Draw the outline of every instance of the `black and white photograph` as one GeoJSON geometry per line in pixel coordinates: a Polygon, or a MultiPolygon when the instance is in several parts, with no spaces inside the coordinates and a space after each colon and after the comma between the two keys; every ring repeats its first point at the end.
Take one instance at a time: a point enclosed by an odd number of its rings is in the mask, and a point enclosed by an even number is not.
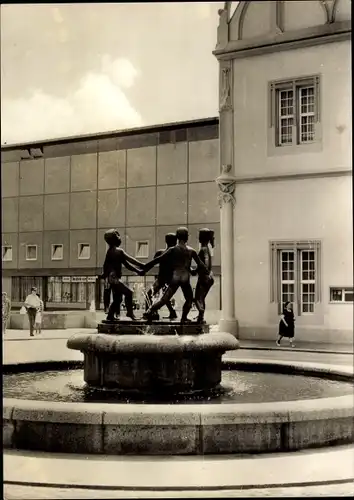
{"type": "Polygon", "coordinates": [[[255,0],[232,2],[143,2],[1,3],[1,181],[3,409],[3,499],[8,500],[343,497],[354,497],[354,436],[353,237],[351,0],[255,0]]]}

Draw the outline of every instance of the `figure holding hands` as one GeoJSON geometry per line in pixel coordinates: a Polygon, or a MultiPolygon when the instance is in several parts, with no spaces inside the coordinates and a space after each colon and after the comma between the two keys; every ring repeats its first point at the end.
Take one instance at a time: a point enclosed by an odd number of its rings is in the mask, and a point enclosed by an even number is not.
{"type": "MultiPolygon", "coordinates": [[[[170,283],[172,276],[171,266],[166,265],[167,260],[165,260],[160,262],[158,274],[152,286],[147,293],[147,304],[146,311],[149,307],[148,303],[152,304],[152,298],[158,294],[164,287],[170,283]]],[[[177,237],[175,233],[169,233],[165,235],[166,248],[159,250],[155,253],[154,259],[160,256],[169,248],[174,247],[177,243],[177,237]]],[[[169,319],[173,320],[177,318],[177,314],[170,301],[166,303],[169,313],[169,319]]],[[[159,316],[156,311],[153,319],[159,320],[159,316]]]]}
{"type": "Polygon", "coordinates": [[[185,301],[182,312],[181,323],[186,323],[190,321],[187,317],[193,302],[193,291],[190,283],[191,269],[191,263],[193,259],[197,265],[198,273],[207,272],[207,268],[203,263],[194,249],[187,245],[189,234],[188,229],[184,227],[179,227],[176,232],[177,240],[177,245],[168,249],[160,256],[145,265],[144,268],[145,273],[155,265],[163,263],[163,266],[171,270],[171,280],[162,298],[157,301],[144,313],[143,317],[148,320],[153,319],[154,313],[168,303],[179,288],[181,288],[185,301]]]}
{"type": "MultiPolygon", "coordinates": [[[[200,259],[206,267],[206,271],[200,270],[195,292],[195,302],[198,312],[197,323],[202,324],[204,323],[205,305],[205,300],[208,293],[214,282],[212,270],[212,259],[209,244],[214,249],[214,231],[207,228],[204,228],[199,231],[199,241],[201,246],[198,255],[200,259]]],[[[192,275],[197,274],[193,270],[192,275]]]]}
{"type": "Polygon", "coordinates": [[[144,265],[129,255],[120,247],[121,243],[121,238],[119,233],[116,229],[112,229],[105,232],[104,238],[109,246],[103,267],[103,273],[102,278],[107,279],[113,293],[113,301],[109,308],[107,316],[107,321],[111,322],[115,322],[115,314],[119,312],[122,296],[125,296],[126,316],[134,320],[136,319],[133,312],[133,291],[121,281],[122,273],[122,265],[139,275],[144,275],[143,271],[144,265]]]}

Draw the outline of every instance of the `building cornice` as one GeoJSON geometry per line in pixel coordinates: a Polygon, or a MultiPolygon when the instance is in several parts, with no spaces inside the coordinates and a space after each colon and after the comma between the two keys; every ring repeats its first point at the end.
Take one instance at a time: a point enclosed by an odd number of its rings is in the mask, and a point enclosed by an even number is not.
{"type": "Polygon", "coordinates": [[[173,130],[183,128],[201,127],[216,124],[220,121],[218,117],[207,117],[203,118],[155,125],[125,129],[120,130],[81,135],[75,136],[61,137],[53,139],[47,139],[36,141],[8,144],[1,145],[1,152],[16,150],[20,150],[24,148],[32,148],[40,146],[48,146],[71,143],[83,142],[87,141],[105,139],[128,136],[129,135],[140,135],[150,133],[163,132],[169,130],[173,130]]]}
{"type": "Polygon", "coordinates": [[[273,182],[280,181],[297,180],[317,178],[339,177],[348,176],[352,176],[352,170],[349,168],[340,169],[325,171],[296,173],[290,174],[274,175],[274,174],[258,176],[235,176],[235,184],[257,183],[260,182],[273,182]]]}
{"type": "Polygon", "coordinates": [[[330,24],[326,24],[295,31],[268,35],[248,40],[243,40],[229,41],[225,47],[214,50],[213,53],[218,60],[225,60],[255,56],[265,54],[287,50],[292,50],[301,48],[342,41],[351,39],[351,21],[342,21],[330,24]]]}

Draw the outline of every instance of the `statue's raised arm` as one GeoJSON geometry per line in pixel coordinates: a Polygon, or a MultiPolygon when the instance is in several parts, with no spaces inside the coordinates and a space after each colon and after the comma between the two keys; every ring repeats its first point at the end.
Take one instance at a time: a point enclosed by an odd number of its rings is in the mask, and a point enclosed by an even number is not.
{"type": "Polygon", "coordinates": [[[126,262],[127,262],[136,266],[139,268],[143,269],[144,267],[144,263],[142,263],[128,254],[123,250],[124,254],[124,256],[126,260],[124,263],[126,266],[126,262]]]}
{"type": "Polygon", "coordinates": [[[146,273],[156,265],[161,263],[162,261],[167,260],[171,253],[171,248],[168,248],[167,250],[160,255],[149,262],[143,265],[144,272],[146,273]]]}
{"type": "Polygon", "coordinates": [[[123,250],[122,249],[123,257],[123,263],[124,265],[127,269],[132,271],[139,275],[143,275],[144,273],[144,264],[140,262],[128,254],[123,250]]]}

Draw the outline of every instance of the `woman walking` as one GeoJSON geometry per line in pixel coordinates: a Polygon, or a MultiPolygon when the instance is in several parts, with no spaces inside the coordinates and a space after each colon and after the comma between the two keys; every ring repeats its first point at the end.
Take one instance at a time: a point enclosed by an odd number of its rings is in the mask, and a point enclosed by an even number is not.
{"type": "Polygon", "coordinates": [[[279,335],[278,339],[276,342],[277,346],[280,346],[280,342],[283,337],[289,338],[290,344],[293,347],[295,347],[294,341],[295,325],[295,317],[293,312],[291,302],[287,301],[284,306],[283,311],[279,324],[279,331],[278,335],[279,335]]]}

